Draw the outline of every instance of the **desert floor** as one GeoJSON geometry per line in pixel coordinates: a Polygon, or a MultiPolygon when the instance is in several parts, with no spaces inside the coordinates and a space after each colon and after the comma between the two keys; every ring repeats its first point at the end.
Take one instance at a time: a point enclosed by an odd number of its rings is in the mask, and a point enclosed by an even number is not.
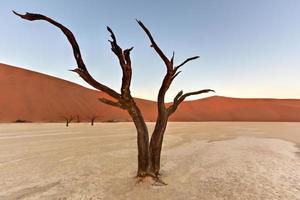
{"type": "MultiPolygon", "coordinates": [[[[140,183],[134,178],[136,170],[136,133],[132,123],[97,123],[92,127],[87,123],[72,124],[67,128],[62,124],[0,124],[0,199],[6,200],[15,199],[59,199],[63,200],[72,199],[117,199],[143,200],[166,199],[174,200],[223,199],[285,199],[289,200],[300,199],[300,156],[298,147],[300,143],[300,123],[246,123],[216,122],[190,123],[169,123],[164,142],[162,158],[162,179],[169,185],[163,186],[154,185],[151,180],[140,183]]],[[[153,130],[153,123],[149,123],[149,129],[153,130]]]]}

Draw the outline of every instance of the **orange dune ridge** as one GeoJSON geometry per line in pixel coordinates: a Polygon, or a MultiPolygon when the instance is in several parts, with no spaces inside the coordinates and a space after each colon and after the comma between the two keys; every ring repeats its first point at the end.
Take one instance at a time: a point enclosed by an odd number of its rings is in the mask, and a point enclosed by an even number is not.
{"type": "MultiPolygon", "coordinates": [[[[74,121],[90,121],[90,117],[97,116],[97,121],[132,121],[126,111],[103,104],[97,99],[100,97],[108,97],[102,92],[96,91],[62,79],[24,69],[3,64],[0,64],[0,122],[14,122],[18,121],[39,122],[63,122],[65,117],[74,116],[74,121]]],[[[171,116],[170,121],[300,121],[300,99],[245,99],[214,96],[202,99],[184,102],[178,109],[176,113],[171,116]]],[[[146,121],[155,121],[156,115],[156,103],[152,101],[140,99],[136,99],[137,103],[140,107],[142,111],[146,121]]]]}

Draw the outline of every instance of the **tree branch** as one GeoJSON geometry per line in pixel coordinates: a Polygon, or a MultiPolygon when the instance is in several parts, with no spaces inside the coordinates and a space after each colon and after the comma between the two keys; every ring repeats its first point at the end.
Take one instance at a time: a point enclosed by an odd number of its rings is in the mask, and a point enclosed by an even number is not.
{"type": "Polygon", "coordinates": [[[173,75],[171,80],[173,81],[181,72],[182,71],[179,71],[177,72],[173,75]]]}
{"type": "Polygon", "coordinates": [[[111,44],[111,48],[112,50],[118,58],[123,73],[122,80],[121,92],[122,98],[127,99],[131,98],[130,85],[131,84],[132,72],[131,64],[130,53],[133,48],[133,47],[126,49],[123,51],[122,49],[117,43],[116,37],[111,28],[107,26],[107,30],[109,31],[111,35],[112,41],[109,40],[111,44]]]}
{"type": "Polygon", "coordinates": [[[147,28],[140,20],[136,20],[141,27],[147,35],[150,40],[151,44],[151,48],[152,46],[164,62],[167,67],[167,69],[171,71],[173,70],[173,66],[172,66],[170,61],[169,60],[158,46],[154,40],[152,36],[150,31],[147,28]]]}
{"type": "Polygon", "coordinates": [[[117,93],[117,92],[110,88],[96,81],[89,73],[86,67],[82,58],[79,46],[72,32],[67,28],[61,24],[46,16],[39,14],[30,13],[26,13],[25,15],[20,14],[14,11],[13,12],[14,14],[24,19],[31,21],[39,20],[43,20],[48,22],[53,25],[61,29],[64,34],[67,38],[72,47],[73,51],[74,57],[77,63],[77,68],[71,71],[78,73],[79,75],[80,76],[92,86],[106,93],[112,97],[118,99],[120,98],[120,94],[117,93]]]}
{"type": "Polygon", "coordinates": [[[126,109],[128,107],[126,107],[119,102],[115,102],[105,98],[99,98],[98,100],[103,103],[111,106],[117,107],[122,109],[126,109]]]}
{"type": "Polygon", "coordinates": [[[175,102],[178,101],[179,98],[183,95],[183,91],[181,90],[175,97],[173,101],[175,102]]]}
{"type": "Polygon", "coordinates": [[[172,66],[173,66],[174,62],[175,52],[174,50],[170,61],[172,66]]]}
{"type": "Polygon", "coordinates": [[[123,53],[125,58],[126,64],[128,64],[130,67],[131,65],[130,53],[131,51],[134,47],[132,47],[128,49],[125,49],[123,53]]]}
{"type": "Polygon", "coordinates": [[[124,63],[123,53],[121,48],[117,43],[116,38],[111,28],[107,26],[107,30],[109,31],[111,35],[112,41],[110,39],[109,41],[111,44],[111,49],[115,54],[118,57],[121,67],[124,63]]]}
{"type": "Polygon", "coordinates": [[[200,94],[211,92],[215,92],[214,90],[208,89],[202,89],[204,90],[194,91],[196,92],[191,92],[183,94],[183,91],[180,91],[175,97],[172,105],[167,108],[168,115],[170,115],[174,113],[178,107],[185,99],[187,97],[200,94]]]}
{"type": "Polygon", "coordinates": [[[77,42],[74,36],[70,30],[61,24],[46,16],[40,14],[28,13],[28,12],[24,15],[18,13],[14,11],[13,12],[14,14],[24,19],[31,21],[39,20],[43,20],[48,22],[57,27],[60,28],[65,35],[72,46],[73,50],[73,53],[77,63],[78,67],[82,69],[83,70],[87,70],[83,61],[79,47],[77,42]]]}
{"type": "MultiPolygon", "coordinates": [[[[140,26],[144,31],[148,37],[151,43],[151,45],[163,61],[164,62],[167,69],[167,71],[162,82],[162,84],[159,91],[157,99],[158,112],[159,116],[163,116],[166,111],[165,104],[165,95],[171,84],[173,75],[175,74],[174,69],[173,71],[174,52],[171,58],[171,60],[169,60],[155,42],[151,33],[148,29],[141,21],[137,20],[136,20],[140,26]]],[[[157,119],[158,122],[161,119],[157,119]]]]}
{"type": "Polygon", "coordinates": [[[104,85],[96,81],[88,72],[89,71],[85,71],[79,68],[75,68],[77,69],[69,70],[76,73],[84,80],[90,85],[97,89],[98,89],[104,92],[110,96],[118,100],[120,99],[121,95],[119,93],[112,89],[107,86],[104,85]]]}
{"type": "Polygon", "coordinates": [[[174,68],[175,73],[180,67],[181,67],[190,61],[200,58],[200,56],[195,56],[193,57],[187,58],[186,60],[179,65],[174,68]]]}

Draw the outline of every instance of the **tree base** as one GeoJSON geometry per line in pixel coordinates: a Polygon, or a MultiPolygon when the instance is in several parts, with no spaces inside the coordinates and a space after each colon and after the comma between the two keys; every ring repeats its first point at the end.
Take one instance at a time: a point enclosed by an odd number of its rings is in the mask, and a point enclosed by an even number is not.
{"type": "Polygon", "coordinates": [[[141,175],[137,175],[136,178],[136,184],[147,183],[149,183],[154,186],[164,186],[169,185],[163,181],[160,177],[155,175],[151,173],[145,173],[141,175]]]}

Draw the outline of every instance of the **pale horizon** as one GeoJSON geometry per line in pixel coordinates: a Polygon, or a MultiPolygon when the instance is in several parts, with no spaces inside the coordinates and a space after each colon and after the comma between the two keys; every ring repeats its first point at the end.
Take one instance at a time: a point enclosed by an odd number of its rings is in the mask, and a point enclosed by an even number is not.
{"type": "Polygon", "coordinates": [[[31,12],[47,15],[68,27],[74,34],[80,46],[84,60],[91,74],[99,81],[119,91],[121,82],[121,71],[116,58],[111,51],[108,41],[109,35],[106,29],[107,24],[113,29],[122,48],[135,47],[132,52],[133,72],[133,78],[131,88],[133,96],[145,99],[156,100],[158,90],[165,72],[164,64],[149,45],[148,38],[136,23],[135,18],[141,19],[151,31],[158,44],[169,57],[175,50],[175,63],[178,64],[186,58],[200,54],[200,58],[184,66],[183,71],[175,81],[167,95],[167,101],[171,101],[180,90],[187,92],[207,88],[214,89],[216,93],[195,96],[189,100],[201,98],[214,95],[239,98],[265,98],[300,99],[300,83],[299,79],[300,69],[300,31],[298,13],[300,6],[300,2],[294,0],[284,1],[233,1],[230,5],[224,1],[211,2],[203,1],[194,1],[175,3],[170,1],[162,2],[157,1],[152,2],[130,1],[126,3],[114,1],[104,2],[92,1],[73,4],[69,1],[48,1],[38,2],[33,0],[24,2],[12,1],[0,3],[0,24],[1,28],[0,47],[0,62],[54,76],[91,88],[76,75],[67,70],[75,67],[75,61],[72,54],[72,50],[64,35],[57,29],[44,22],[30,22],[22,20],[12,14],[12,10],[22,13],[31,12]]]}

